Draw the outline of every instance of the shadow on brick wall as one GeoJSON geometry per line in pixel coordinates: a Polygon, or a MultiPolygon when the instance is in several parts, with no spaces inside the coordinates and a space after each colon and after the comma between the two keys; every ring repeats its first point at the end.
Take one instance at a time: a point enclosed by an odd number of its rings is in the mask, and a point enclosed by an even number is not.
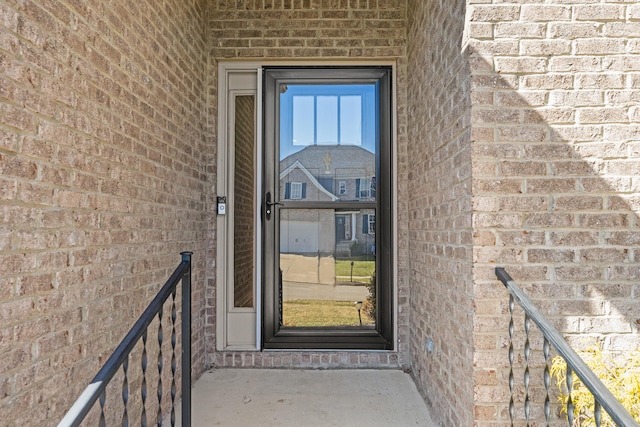
{"type": "MultiPolygon", "coordinates": [[[[495,282],[494,267],[503,266],[577,350],[598,341],[613,350],[622,351],[637,348],[640,316],[637,309],[640,290],[640,197],[639,126],[632,113],[640,91],[632,89],[631,75],[625,67],[623,58],[609,58],[609,69],[594,66],[581,68],[581,62],[560,61],[548,56],[525,58],[494,55],[488,58],[470,48],[471,65],[474,219],[476,306],[495,304],[495,310],[485,309],[476,316],[476,329],[481,335],[499,332],[496,347],[481,348],[481,360],[490,360],[493,353],[498,371],[495,375],[503,389],[490,395],[480,395],[479,401],[498,403],[500,418],[508,419],[507,359],[508,335],[508,295],[500,283],[495,282]]],[[[536,332],[531,337],[533,356],[532,391],[538,404],[544,397],[542,386],[542,337],[536,332]]],[[[523,312],[516,310],[516,376],[518,399],[523,399],[522,371],[524,340],[523,312]]],[[[545,419],[540,406],[534,406],[537,419],[545,419]]],[[[480,382],[479,389],[489,390],[491,385],[480,382]]]]}

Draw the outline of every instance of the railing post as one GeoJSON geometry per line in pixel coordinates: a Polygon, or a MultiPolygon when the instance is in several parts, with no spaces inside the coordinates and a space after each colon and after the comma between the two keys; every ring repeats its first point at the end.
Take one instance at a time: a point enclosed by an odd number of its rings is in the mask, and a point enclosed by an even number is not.
{"type": "MultiPolygon", "coordinates": [[[[600,407],[605,409],[617,426],[630,427],[640,427],[635,420],[580,357],[553,325],[539,310],[527,295],[519,287],[516,283],[502,267],[496,267],[495,272],[498,279],[502,282],[509,292],[510,296],[510,314],[512,319],[513,313],[512,304],[514,299],[525,312],[525,325],[530,319],[534,322],[545,338],[544,346],[552,345],[566,362],[566,384],[568,391],[567,410],[569,425],[573,424],[573,403],[571,397],[571,393],[574,373],[579,378],[592,395],[600,407]]],[[[528,373],[525,373],[525,394],[527,388],[528,378],[528,373]]],[[[548,366],[548,349],[545,349],[545,361],[548,366]]],[[[510,372],[510,390],[513,395],[512,380],[512,375],[510,372]]],[[[512,320],[509,325],[510,339],[512,336],[512,320]]],[[[527,410],[527,396],[525,395],[525,414],[527,410]]],[[[510,362],[512,359],[512,347],[509,351],[510,362]]],[[[545,388],[548,380],[546,377],[547,373],[545,368],[545,388]]],[[[525,355],[527,366],[528,370],[528,356],[525,355]]],[[[528,341],[528,325],[526,325],[527,339],[528,341]]],[[[510,404],[510,414],[514,413],[510,404]]],[[[525,346],[525,352],[529,351],[525,346]]]]}
{"type": "Polygon", "coordinates": [[[191,260],[192,252],[182,252],[182,261],[188,263],[188,268],[182,278],[182,362],[182,394],[181,427],[191,427],[191,260]]]}
{"type": "MultiPolygon", "coordinates": [[[[181,262],[114,351],[58,424],[58,427],[75,427],[80,425],[97,400],[100,399],[101,411],[104,412],[105,398],[104,392],[108,384],[113,378],[120,366],[123,366],[124,376],[122,389],[123,411],[123,425],[128,424],[128,403],[129,399],[128,368],[130,354],[141,338],[146,342],[147,329],[157,315],[161,325],[161,314],[163,305],[172,294],[172,381],[171,394],[172,400],[171,423],[175,424],[175,397],[176,393],[175,382],[175,321],[176,317],[175,298],[178,282],[182,280],[183,309],[182,322],[183,343],[182,348],[182,363],[183,375],[182,379],[183,397],[183,426],[190,427],[191,413],[191,273],[191,258],[192,252],[183,252],[181,262]]],[[[146,387],[144,383],[144,371],[146,367],[146,356],[143,354],[143,396],[142,409],[144,413],[144,401],[146,397],[146,387]]],[[[159,326],[159,347],[162,349],[161,330],[159,326]]],[[[162,384],[159,379],[159,391],[162,384]]],[[[144,417],[141,422],[146,425],[144,417]]],[[[159,394],[159,404],[161,404],[161,399],[159,394]]],[[[161,377],[161,368],[158,375],[161,377]]],[[[158,363],[160,368],[161,358],[158,363]]]]}

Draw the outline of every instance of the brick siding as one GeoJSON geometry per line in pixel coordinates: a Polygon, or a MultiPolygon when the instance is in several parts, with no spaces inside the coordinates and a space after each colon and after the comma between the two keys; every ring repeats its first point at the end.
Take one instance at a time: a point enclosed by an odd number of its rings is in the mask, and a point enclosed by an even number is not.
{"type": "Polygon", "coordinates": [[[336,351],[327,351],[315,352],[311,351],[301,352],[296,351],[254,352],[242,352],[238,351],[228,352],[222,352],[214,354],[214,366],[219,367],[248,368],[284,368],[307,369],[337,369],[358,367],[363,368],[385,368],[398,369],[399,365],[398,355],[394,352],[336,351]]]}
{"type": "MultiPolygon", "coordinates": [[[[640,64],[637,45],[640,29],[635,5],[623,1],[587,2],[558,0],[544,3],[528,1],[509,4],[470,1],[468,15],[473,106],[472,110],[474,265],[476,426],[509,425],[507,379],[505,374],[507,337],[506,295],[501,286],[494,281],[494,266],[503,265],[578,348],[585,345],[584,338],[602,341],[612,349],[621,350],[638,346],[638,280],[639,204],[638,152],[640,129],[636,112],[640,91],[637,81],[640,64]]],[[[540,338],[535,336],[534,356],[539,364],[541,348],[540,338]]],[[[542,372],[533,374],[539,388],[542,384],[542,372]]],[[[516,324],[522,329],[521,313],[516,324]]]]}
{"type": "MultiPolygon", "coordinates": [[[[396,60],[398,64],[398,160],[401,175],[406,169],[406,119],[404,103],[406,67],[404,61],[406,37],[405,20],[405,2],[397,0],[328,0],[240,1],[217,0],[211,2],[208,29],[211,42],[209,46],[209,124],[208,136],[215,146],[217,107],[217,62],[223,60],[314,60],[341,61],[372,60],[396,60]]],[[[406,226],[401,225],[398,270],[401,278],[398,285],[400,310],[398,346],[400,353],[393,355],[392,360],[379,362],[375,353],[361,352],[355,357],[331,356],[331,360],[341,360],[326,365],[345,367],[397,366],[408,363],[407,323],[408,319],[408,282],[405,278],[407,249],[406,226]],[[372,366],[371,357],[377,358],[372,366]]],[[[211,281],[208,300],[207,333],[207,363],[216,366],[265,366],[292,367],[309,366],[301,362],[309,357],[309,352],[300,352],[284,356],[264,354],[264,360],[276,360],[270,365],[264,365],[262,355],[239,352],[234,355],[228,352],[215,354],[215,284],[211,281]],[[243,363],[232,362],[237,359],[243,363]]],[[[403,206],[406,185],[399,178],[399,217],[406,218],[403,206]]]]}
{"type": "Polygon", "coordinates": [[[473,313],[472,288],[471,171],[469,69],[466,59],[460,52],[464,15],[464,1],[433,2],[409,1],[408,59],[409,79],[408,101],[409,129],[408,137],[409,171],[407,178],[409,188],[409,224],[411,312],[409,320],[411,365],[414,377],[422,394],[430,404],[434,418],[448,426],[468,426],[473,424],[473,389],[471,379],[473,375],[473,313]],[[428,338],[434,341],[434,352],[429,354],[426,346],[428,338]]]}
{"type": "MultiPolygon", "coordinates": [[[[206,231],[209,151],[204,148],[205,90],[204,1],[134,1],[97,2],[69,1],[4,1],[0,1],[0,254],[0,425],[21,426],[55,425],[117,344],[180,260],[179,251],[194,250],[194,374],[204,370],[203,302],[206,231]]],[[[139,385],[139,375],[132,366],[130,383],[139,385]]],[[[165,396],[169,396],[169,382],[165,381],[165,396]]],[[[119,390],[109,394],[119,400],[119,390]]]]}
{"type": "MultiPolygon", "coordinates": [[[[442,1],[392,0],[201,0],[149,2],[50,0],[40,2],[0,0],[0,411],[2,425],[50,425],[57,422],[175,266],[181,250],[194,250],[194,376],[209,367],[409,367],[438,421],[444,425],[507,426],[507,292],[495,281],[494,266],[504,265],[570,338],[582,333],[619,350],[638,345],[640,166],[640,43],[640,6],[631,2],[459,0],[442,1]],[[360,59],[396,60],[398,352],[215,352],[215,207],[217,103],[217,61],[233,59],[354,61],[360,59]],[[428,338],[434,340],[434,353],[425,351],[428,338]]],[[[139,367],[131,367],[131,388],[140,385],[139,367]]],[[[540,336],[534,336],[534,354],[539,364],[540,336]]],[[[119,398],[116,384],[109,390],[110,402],[119,398]]]]}
{"type": "Polygon", "coordinates": [[[209,31],[211,36],[210,57],[215,60],[234,58],[282,59],[307,58],[311,59],[360,58],[396,58],[404,56],[405,36],[405,2],[401,0],[265,0],[249,0],[243,1],[213,0],[211,6],[209,31]]]}

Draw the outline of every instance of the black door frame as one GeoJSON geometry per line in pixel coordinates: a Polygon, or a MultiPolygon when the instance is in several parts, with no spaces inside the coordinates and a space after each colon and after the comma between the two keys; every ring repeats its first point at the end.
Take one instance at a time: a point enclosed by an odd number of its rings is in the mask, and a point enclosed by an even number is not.
{"type": "MultiPolygon", "coordinates": [[[[393,196],[392,97],[392,82],[391,67],[350,66],[346,67],[267,67],[263,68],[264,164],[262,207],[263,225],[263,244],[262,341],[264,349],[329,349],[334,350],[347,349],[392,350],[394,346],[393,306],[394,302],[393,196]],[[281,85],[297,83],[314,84],[359,83],[375,83],[378,91],[377,119],[379,132],[376,141],[376,286],[376,328],[348,327],[284,327],[281,320],[282,278],[278,267],[279,249],[279,221],[274,220],[278,214],[279,205],[271,205],[272,201],[278,201],[279,181],[276,164],[279,160],[279,122],[277,113],[279,109],[279,93],[281,85]]],[[[340,202],[339,208],[352,209],[361,208],[361,204],[340,202]]],[[[313,208],[308,202],[304,207],[313,208]]]]}

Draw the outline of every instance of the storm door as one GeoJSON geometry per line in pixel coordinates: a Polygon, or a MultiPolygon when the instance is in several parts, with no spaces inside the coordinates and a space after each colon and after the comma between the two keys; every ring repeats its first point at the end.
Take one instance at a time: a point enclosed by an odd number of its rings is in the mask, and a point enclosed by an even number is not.
{"type": "Polygon", "coordinates": [[[263,234],[263,348],[393,349],[392,294],[392,256],[391,113],[391,69],[383,67],[320,68],[264,67],[264,149],[262,214],[263,234]]]}

